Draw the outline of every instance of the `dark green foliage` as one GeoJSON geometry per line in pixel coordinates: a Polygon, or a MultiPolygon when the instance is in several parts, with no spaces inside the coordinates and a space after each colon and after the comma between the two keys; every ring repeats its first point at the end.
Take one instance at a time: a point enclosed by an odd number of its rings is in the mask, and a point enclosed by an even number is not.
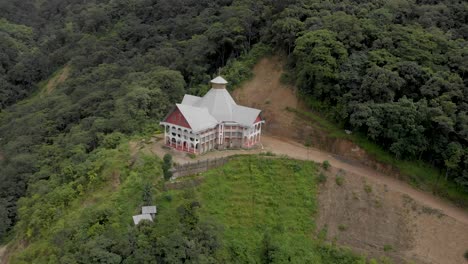
{"type": "Polygon", "coordinates": [[[313,97],[319,103],[312,106],[346,127],[362,133],[401,160],[424,160],[444,171],[448,180],[456,183],[458,192],[468,194],[468,159],[467,144],[468,82],[466,22],[457,14],[467,11],[468,5],[449,1],[425,2],[421,5],[410,1],[404,5],[381,1],[339,1],[335,3],[315,1],[313,5],[293,4],[281,11],[271,27],[276,34],[269,36],[269,40],[276,44],[285,52],[293,54],[289,58],[290,74],[303,94],[313,97]]]}
{"type": "Polygon", "coordinates": [[[275,253],[279,252],[279,247],[276,245],[269,232],[265,232],[264,236],[263,236],[261,252],[261,256],[262,263],[274,263],[275,257],[275,253]]]}
{"type": "Polygon", "coordinates": [[[163,158],[163,164],[162,166],[164,179],[169,180],[172,176],[172,171],[169,170],[172,168],[172,156],[169,154],[165,154],[163,158]]]}
{"type": "MultiPolygon", "coordinates": [[[[31,249],[37,254],[26,253],[20,260],[31,263],[118,262],[138,263],[153,262],[155,258],[164,263],[164,254],[154,250],[155,236],[142,226],[142,232],[132,232],[114,237],[115,230],[108,223],[122,212],[91,214],[86,217],[100,222],[73,222],[80,230],[70,227],[56,234],[49,234],[50,225],[59,220],[76,199],[99,189],[100,184],[116,175],[103,171],[106,156],[116,151],[128,135],[151,133],[170,108],[187,92],[202,94],[207,90],[207,83],[219,69],[234,88],[251,75],[250,69],[259,58],[278,49],[289,55],[289,80],[295,80],[301,92],[319,99],[334,119],[366,135],[398,158],[427,160],[445,172],[445,177],[464,191],[468,185],[468,100],[467,29],[465,16],[468,6],[462,1],[424,1],[420,4],[399,5],[380,1],[194,1],[50,1],[12,0],[0,4],[0,164],[0,240],[4,239],[18,219],[18,208],[22,208],[18,236],[27,241],[47,237],[64,247],[63,254],[42,244],[31,249]],[[66,67],[71,72],[49,92],[48,80],[66,67]],[[276,45],[271,48],[261,42],[276,45]]],[[[192,242],[181,229],[172,235],[176,244],[166,237],[165,243],[174,245],[168,263],[180,258],[185,250],[175,247],[178,242],[189,248],[192,242]]],[[[210,262],[210,250],[198,248],[196,252],[209,252],[191,257],[187,262],[210,262]]],[[[151,169],[145,166],[144,173],[158,176],[159,166],[153,161],[151,169]]],[[[163,164],[164,178],[170,178],[171,161],[163,164]]],[[[138,158],[131,166],[119,169],[126,171],[146,163],[138,158]]],[[[325,253],[340,259],[341,255],[333,249],[323,248],[325,253]]],[[[135,175],[124,173],[118,178],[123,181],[128,177],[136,180],[135,175]]],[[[243,245],[232,245],[242,256],[243,245]]],[[[141,204],[142,192],[134,198],[141,204]]],[[[143,191],[144,183],[135,189],[143,191]]]]}
{"type": "Polygon", "coordinates": [[[326,170],[328,170],[331,166],[330,162],[327,160],[326,160],[322,162],[322,167],[326,170]]]}
{"type": "Polygon", "coordinates": [[[142,198],[144,205],[152,205],[153,201],[152,187],[151,184],[148,183],[144,185],[143,190],[142,198]]]}
{"type": "Polygon", "coordinates": [[[319,173],[318,177],[317,178],[318,183],[325,183],[327,180],[327,176],[323,173],[319,173]]]}

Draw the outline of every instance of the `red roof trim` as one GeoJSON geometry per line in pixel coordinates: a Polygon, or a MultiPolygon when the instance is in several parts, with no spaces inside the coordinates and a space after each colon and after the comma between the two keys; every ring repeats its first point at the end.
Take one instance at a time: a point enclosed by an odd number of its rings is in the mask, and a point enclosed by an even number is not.
{"type": "Polygon", "coordinates": [[[258,116],[254,122],[254,124],[262,121],[261,117],[260,116],[259,114],[258,116]]]}
{"type": "Polygon", "coordinates": [[[166,118],[164,121],[165,122],[176,125],[188,128],[192,129],[191,128],[191,127],[184,116],[183,115],[180,110],[176,107],[166,118]]]}

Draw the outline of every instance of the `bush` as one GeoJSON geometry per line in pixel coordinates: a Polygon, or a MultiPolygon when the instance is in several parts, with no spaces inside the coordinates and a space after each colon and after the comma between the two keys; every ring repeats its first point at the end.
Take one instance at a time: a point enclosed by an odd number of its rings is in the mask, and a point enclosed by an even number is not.
{"type": "Polygon", "coordinates": [[[322,166],[325,170],[328,170],[331,166],[330,162],[328,160],[324,160],[326,161],[323,161],[322,166]]]}
{"type": "Polygon", "coordinates": [[[117,132],[115,132],[105,136],[102,143],[103,147],[110,149],[115,149],[120,143],[125,136],[121,133],[117,132]]]}
{"type": "Polygon", "coordinates": [[[167,180],[168,180],[172,177],[172,173],[170,170],[172,166],[172,156],[169,154],[165,154],[163,158],[163,167],[162,165],[164,179],[167,180]]]}
{"type": "Polygon", "coordinates": [[[171,202],[173,199],[172,195],[168,194],[167,193],[164,197],[165,200],[169,202],[171,202]]]}
{"type": "Polygon", "coordinates": [[[364,188],[365,192],[369,194],[372,192],[372,187],[370,185],[366,184],[365,183],[364,188]]]}
{"type": "Polygon", "coordinates": [[[337,175],[336,178],[336,183],[338,186],[342,186],[344,183],[344,177],[340,176],[337,175]]]}
{"type": "Polygon", "coordinates": [[[465,259],[468,260],[468,250],[466,250],[464,254],[465,259]]]}
{"type": "Polygon", "coordinates": [[[390,245],[386,244],[385,246],[384,244],[383,250],[386,252],[390,251],[394,248],[390,245]]]}
{"type": "Polygon", "coordinates": [[[317,181],[320,183],[325,183],[327,179],[327,177],[324,173],[320,173],[318,176],[317,181]]]}

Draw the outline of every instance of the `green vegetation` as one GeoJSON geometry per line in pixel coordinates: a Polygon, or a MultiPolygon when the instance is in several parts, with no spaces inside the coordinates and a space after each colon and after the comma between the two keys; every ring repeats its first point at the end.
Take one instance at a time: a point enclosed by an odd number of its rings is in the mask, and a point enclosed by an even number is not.
{"type": "Polygon", "coordinates": [[[343,176],[337,175],[336,176],[335,180],[337,185],[340,186],[342,186],[343,185],[345,180],[343,176]]]}
{"type": "MultiPolygon", "coordinates": [[[[378,145],[367,138],[363,133],[359,132],[350,134],[346,134],[341,126],[330,121],[331,117],[329,119],[322,117],[321,113],[317,113],[303,111],[296,109],[288,108],[287,110],[293,112],[302,118],[306,118],[326,131],[328,136],[338,138],[347,139],[355,143],[378,161],[392,166],[398,169],[404,178],[406,180],[415,187],[425,190],[446,198],[454,202],[459,205],[464,207],[468,206],[468,193],[454,182],[446,179],[442,173],[434,167],[422,161],[404,160],[399,159],[378,145]]],[[[309,98],[308,103],[314,109],[318,111],[325,111],[320,107],[321,104],[309,98]]]]}
{"type": "Polygon", "coordinates": [[[320,241],[314,241],[311,237],[314,232],[315,227],[313,218],[316,213],[316,187],[314,179],[318,169],[314,163],[280,158],[279,159],[263,158],[259,156],[245,156],[233,159],[224,166],[204,173],[205,181],[195,189],[171,191],[172,200],[168,201],[164,198],[166,194],[161,194],[157,201],[161,212],[158,216],[156,228],[158,233],[164,235],[173,228],[173,219],[178,215],[177,208],[187,200],[196,200],[201,205],[197,212],[200,219],[209,222],[216,223],[223,228],[220,236],[223,249],[216,255],[225,263],[282,263],[290,261],[297,263],[366,263],[363,259],[346,250],[327,245],[320,241]]]}
{"type": "Polygon", "coordinates": [[[169,180],[172,176],[172,172],[170,170],[172,167],[172,156],[169,154],[165,154],[163,158],[163,163],[162,167],[163,171],[163,175],[165,180],[169,180]]]}
{"type": "MultiPolygon", "coordinates": [[[[76,177],[70,184],[68,190],[48,184],[47,189],[53,190],[44,195],[21,199],[20,213],[21,220],[16,227],[19,234],[24,234],[16,241],[28,241],[28,245],[22,252],[14,252],[11,263],[65,263],[69,262],[86,263],[144,263],[148,262],[169,263],[205,262],[216,263],[282,263],[289,261],[300,263],[366,263],[365,259],[348,250],[329,245],[322,239],[315,240],[312,235],[315,229],[314,218],[316,211],[316,185],[314,180],[318,167],[312,162],[266,158],[259,156],[245,156],[235,158],[222,167],[203,173],[204,183],[193,189],[164,191],[161,162],[151,156],[139,155],[133,164],[129,164],[128,144],[121,144],[115,149],[97,150],[88,163],[92,172],[85,177],[76,177]],[[134,227],[131,216],[140,213],[140,206],[157,203],[158,213],[154,222],[144,222],[134,227]],[[38,208],[32,212],[28,208],[38,208]]],[[[32,188],[45,188],[38,184],[32,188]]],[[[340,230],[347,230],[344,225],[340,230]]]]}
{"type": "MultiPolygon", "coordinates": [[[[427,1],[385,1],[380,4],[375,1],[366,2],[344,1],[334,4],[325,1],[310,8],[305,8],[300,12],[282,12],[275,24],[294,26],[288,30],[292,37],[283,42],[283,50],[290,55],[288,79],[294,80],[302,95],[310,100],[309,105],[338,123],[340,128],[344,127],[364,135],[365,141],[373,142],[375,146],[364,144],[371,151],[386,150],[376,159],[388,159],[406,174],[412,183],[440,194],[463,205],[467,205],[468,189],[468,121],[467,117],[468,84],[466,63],[459,59],[466,56],[466,34],[456,30],[465,27],[466,22],[459,21],[448,26],[433,21],[456,21],[451,14],[442,19],[435,16],[435,6],[444,7],[448,10],[467,9],[468,5],[454,5],[448,1],[439,1],[436,6],[427,1]],[[431,175],[431,166],[443,170],[443,182],[436,176],[431,175]],[[432,166],[416,164],[422,161],[430,162],[432,166]],[[346,5],[346,9],[336,8],[342,4],[346,5]],[[458,34],[448,36],[454,29],[458,34]]],[[[334,136],[343,136],[341,131],[334,136]]],[[[364,141],[358,136],[357,141],[364,141]]]]}
{"type": "Polygon", "coordinates": [[[330,162],[327,160],[326,160],[322,162],[322,168],[325,168],[323,169],[328,170],[331,166],[330,162]]]}
{"type": "Polygon", "coordinates": [[[364,191],[368,194],[370,194],[372,192],[372,188],[369,184],[365,183],[367,184],[364,184],[364,191]]]}
{"type": "Polygon", "coordinates": [[[392,251],[393,249],[394,248],[390,245],[386,244],[385,246],[384,244],[383,250],[386,252],[392,251]]]}
{"type": "MultiPolygon", "coordinates": [[[[350,1],[329,1],[307,0],[275,1],[230,0],[226,1],[134,1],[10,0],[0,4],[0,204],[0,241],[20,242],[28,247],[14,258],[15,262],[58,263],[120,262],[125,258],[130,264],[147,262],[130,254],[151,250],[155,235],[146,224],[137,230],[127,229],[128,214],[142,203],[149,203],[155,193],[151,177],[156,177],[162,164],[149,157],[126,160],[122,144],[133,137],[146,137],[158,131],[158,122],[185,93],[204,94],[210,79],[220,71],[231,83],[230,90],[251,75],[250,69],[258,59],[273,51],[287,54],[290,71],[285,79],[295,81],[302,94],[319,102],[332,120],[357,132],[350,136],[379,160],[386,161],[398,168],[416,186],[430,190],[465,205],[468,200],[467,108],[466,23],[463,15],[468,7],[463,1],[350,1]],[[69,69],[69,76],[47,94],[39,93],[45,82],[65,68],[69,69]],[[113,186],[120,186],[116,192],[103,191],[113,186]],[[153,176],[139,176],[149,170],[153,176]],[[120,206],[111,203],[128,200],[120,206]],[[431,167],[421,161],[432,161],[431,167]]],[[[206,208],[185,204],[174,222],[182,227],[158,242],[170,250],[172,243],[190,245],[192,237],[206,242],[207,247],[198,247],[186,262],[209,262],[211,254],[218,249],[215,227],[192,216],[206,208]]],[[[242,245],[232,245],[242,257],[268,261],[281,256],[274,254],[282,234],[255,232],[255,241],[263,245],[258,252],[241,253],[242,245]]],[[[342,251],[318,245],[310,257],[331,258],[333,263],[342,251]]],[[[164,263],[182,252],[172,251],[146,253],[164,263]]],[[[282,252],[297,252],[300,248],[290,249],[293,240],[304,241],[298,233],[295,238],[284,238],[282,252]]],[[[291,168],[297,174],[305,173],[303,167],[291,168]]],[[[309,257],[307,252],[299,256],[309,257]]]]}
{"type": "Polygon", "coordinates": [[[327,181],[327,177],[324,173],[320,172],[317,178],[318,183],[325,183],[327,181]]]}

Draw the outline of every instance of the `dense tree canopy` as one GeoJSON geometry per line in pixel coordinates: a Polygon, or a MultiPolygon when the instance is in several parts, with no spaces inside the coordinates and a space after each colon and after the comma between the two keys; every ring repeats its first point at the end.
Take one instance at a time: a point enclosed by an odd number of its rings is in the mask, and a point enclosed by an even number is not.
{"type": "MultiPolygon", "coordinates": [[[[206,90],[206,84],[221,66],[230,65],[225,73],[237,85],[241,76],[247,76],[249,69],[235,60],[250,51],[257,55],[268,45],[288,55],[292,74],[301,92],[322,101],[335,114],[334,118],[350,128],[360,131],[400,159],[422,159],[440,168],[449,180],[457,183],[460,189],[468,192],[468,27],[466,18],[468,3],[464,1],[398,0],[340,1],[296,0],[281,1],[223,0],[147,0],[143,1],[115,0],[96,1],[66,0],[12,0],[0,2],[0,149],[0,238],[4,239],[18,219],[18,198],[27,196],[21,207],[32,210],[19,212],[24,217],[29,238],[54,216],[76,196],[97,179],[96,164],[102,149],[114,149],[124,135],[156,131],[158,121],[185,92],[200,93],[206,90]],[[29,208],[42,199],[50,199],[48,208],[29,208]]],[[[60,262],[121,262],[120,256],[109,253],[120,245],[105,235],[97,223],[79,223],[90,228],[87,235],[96,239],[81,238],[79,255],[70,244],[70,251],[60,262]]],[[[180,248],[165,252],[152,252],[151,241],[152,234],[142,225],[132,250],[171,261],[182,258],[180,248]]],[[[205,247],[193,249],[199,262],[208,262],[217,245],[213,232],[200,228],[197,235],[206,240],[205,247]]],[[[169,249],[176,240],[188,247],[192,243],[181,228],[157,243],[167,244],[169,249]]],[[[130,263],[145,263],[138,254],[128,259],[130,263]]],[[[59,245],[69,234],[58,234],[54,238],[59,245]]],[[[93,219],[109,214],[96,209],[93,219]]],[[[272,247],[265,238],[266,248],[272,247]]]]}

